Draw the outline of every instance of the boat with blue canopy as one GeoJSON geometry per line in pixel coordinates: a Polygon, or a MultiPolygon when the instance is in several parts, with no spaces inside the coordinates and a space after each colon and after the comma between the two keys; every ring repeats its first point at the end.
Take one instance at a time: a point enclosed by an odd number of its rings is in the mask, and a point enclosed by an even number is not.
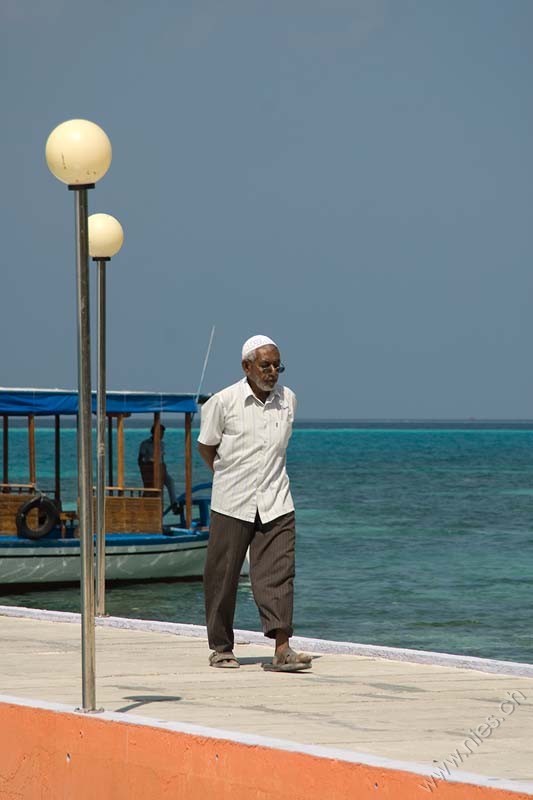
{"type": "MultiPolygon", "coordinates": [[[[210,484],[192,485],[192,418],[207,395],[122,391],[111,391],[106,394],[108,484],[105,490],[105,524],[106,578],[111,581],[197,578],[202,576],[207,546],[209,521],[210,484]],[[174,508],[164,508],[161,454],[161,418],[163,414],[181,414],[184,419],[185,487],[174,508]],[[153,485],[128,486],[125,476],[125,421],[133,415],[151,415],[153,420],[153,485]],[[116,445],[116,458],[113,453],[113,441],[116,445]]],[[[77,505],[69,506],[62,498],[61,449],[61,422],[64,417],[75,418],[78,412],[78,392],[61,389],[0,388],[0,415],[2,419],[2,482],[0,486],[0,585],[69,583],[80,581],[80,546],[77,505]],[[54,486],[44,490],[39,483],[36,467],[36,419],[53,418],[54,438],[54,486]],[[27,419],[28,453],[28,479],[26,483],[10,482],[10,418],[27,419]]],[[[92,394],[93,412],[96,413],[96,395],[92,394]]]]}

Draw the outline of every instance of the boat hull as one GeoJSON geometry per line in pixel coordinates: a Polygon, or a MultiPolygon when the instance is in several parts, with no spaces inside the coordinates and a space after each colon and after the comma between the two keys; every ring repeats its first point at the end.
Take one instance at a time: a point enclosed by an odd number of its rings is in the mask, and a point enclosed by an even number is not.
{"type": "MultiPolygon", "coordinates": [[[[200,578],[203,574],[208,538],[208,531],[195,532],[176,529],[168,535],[154,534],[107,534],[106,539],[106,579],[112,581],[157,580],[187,578],[200,578]]],[[[41,584],[79,582],[81,572],[80,543],[78,539],[44,539],[34,541],[2,536],[0,540],[0,585],[41,584]]]]}

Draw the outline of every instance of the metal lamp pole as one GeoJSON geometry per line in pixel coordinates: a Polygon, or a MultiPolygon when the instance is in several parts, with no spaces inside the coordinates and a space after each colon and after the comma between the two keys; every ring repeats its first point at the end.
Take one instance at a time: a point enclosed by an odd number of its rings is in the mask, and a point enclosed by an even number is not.
{"type": "Polygon", "coordinates": [[[91,711],[96,709],[95,690],[95,651],[94,608],[93,512],[92,505],[92,419],[91,394],[90,337],[89,300],[87,187],[75,189],[76,207],[77,296],[78,330],[78,481],[81,570],[82,644],[83,686],[82,705],[84,710],[91,711]]]}
{"type": "Polygon", "coordinates": [[[97,472],[96,495],[96,616],[105,616],[105,559],[106,555],[105,542],[106,527],[105,522],[105,483],[106,461],[105,433],[106,423],[106,263],[120,250],[124,238],[122,228],[118,220],[107,214],[93,214],[89,219],[89,251],[93,261],[97,262],[98,342],[97,372],[98,376],[97,391],[97,472]]]}
{"type": "Polygon", "coordinates": [[[71,190],[75,192],[76,228],[77,321],[78,383],[78,471],[79,521],[81,571],[82,665],[82,711],[96,711],[95,686],[94,560],[92,499],[91,396],[89,293],[88,250],[88,217],[87,192],[107,171],[111,162],[111,145],[105,132],[95,124],[86,120],[71,120],[63,123],[53,130],[46,143],[46,159],[51,172],[71,190]]]}
{"type": "Polygon", "coordinates": [[[106,264],[107,258],[94,259],[98,261],[97,286],[98,310],[98,354],[97,373],[98,377],[97,390],[97,472],[96,495],[96,515],[97,519],[96,538],[96,616],[105,616],[105,475],[106,463],[105,440],[106,406],[106,264]]]}

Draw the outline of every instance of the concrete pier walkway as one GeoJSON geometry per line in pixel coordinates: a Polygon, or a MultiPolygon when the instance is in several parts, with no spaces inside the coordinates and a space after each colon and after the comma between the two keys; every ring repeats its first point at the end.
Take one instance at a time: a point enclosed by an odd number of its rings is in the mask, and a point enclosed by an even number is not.
{"type": "MultiPolygon", "coordinates": [[[[462,781],[516,791],[522,796],[533,796],[533,666],[355,645],[338,645],[312,640],[298,640],[294,643],[315,654],[312,670],[296,674],[275,674],[262,671],[261,664],[271,659],[272,646],[257,633],[240,632],[235,652],[242,665],[238,670],[212,669],[207,664],[208,649],[203,628],[106,618],[97,627],[97,704],[109,714],[139,719],[232,740],[405,769],[420,774],[420,784],[444,781],[462,781]]],[[[0,610],[0,702],[21,701],[79,706],[81,702],[80,624],[78,615],[33,611],[2,606],[0,610]]]]}

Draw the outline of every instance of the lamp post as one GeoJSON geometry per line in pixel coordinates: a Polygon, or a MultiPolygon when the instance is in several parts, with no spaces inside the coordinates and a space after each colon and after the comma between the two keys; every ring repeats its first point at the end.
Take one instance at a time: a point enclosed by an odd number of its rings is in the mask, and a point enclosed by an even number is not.
{"type": "Polygon", "coordinates": [[[106,465],[105,442],[106,407],[106,263],[121,250],[124,238],[122,226],[112,215],[97,213],[88,218],[89,254],[97,264],[98,341],[97,360],[97,472],[96,495],[96,616],[105,615],[105,473],[106,465]]]}
{"type": "Polygon", "coordinates": [[[94,608],[94,557],[92,500],[91,403],[90,338],[89,298],[87,190],[91,188],[104,176],[110,166],[112,155],[111,143],[103,130],[98,125],[86,120],[76,119],[62,123],[51,132],[46,143],[45,155],[48,166],[53,175],[75,193],[77,306],[78,394],[78,473],[79,521],[81,570],[82,661],[82,711],[96,711],[95,694],[95,631],[94,608]]]}

